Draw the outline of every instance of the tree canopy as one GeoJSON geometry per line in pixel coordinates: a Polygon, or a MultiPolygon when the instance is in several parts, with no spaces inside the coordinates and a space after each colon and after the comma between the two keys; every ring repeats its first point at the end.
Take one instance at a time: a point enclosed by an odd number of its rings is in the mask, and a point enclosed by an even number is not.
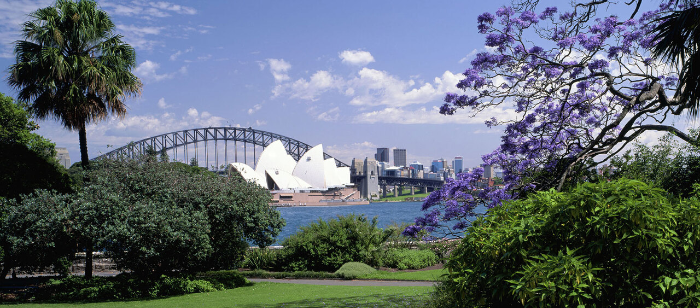
{"type": "Polygon", "coordinates": [[[87,166],[89,162],[88,156],[85,125],[105,119],[110,114],[124,116],[126,112],[125,98],[139,93],[142,86],[140,81],[130,70],[135,67],[136,61],[135,50],[130,46],[122,42],[121,35],[113,33],[115,26],[105,11],[99,9],[97,3],[91,0],[72,1],[68,0],[57,0],[53,6],[40,9],[30,14],[31,20],[24,23],[22,31],[23,40],[15,42],[16,63],[10,66],[8,81],[10,85],[19,91],[18,100],[31,103],[32,114],[41,119],[50,118],[59,119],[66,129],[79,131],[82,165],[87,166]]]}
{"type": "Polygon", "coordinates": [[[429,230],[443,226],[445,220],[461,220],[454,228],[463,229],[476,206],[482,204],[492,207],[500,205],[502,201],[524,197],[528,192],[553,188],[560,190],[574,182],[590,167],[604,163],[641,135],[649,131],[668,132],[688,143],[698,143],[697,139],[672,124],[674,118],[693,113],[693,101],[683,99],[684,87],[679,85],[679,69],[654,56],[654,48],[662,38],[655,32],[663,17],[687,7],[678,1],[663,2],[656,10],[638,13],[642,0],[631,2],[633,10],[629,16],[600,15],[600,6],[616,5],[611,1],[576,1],[571,8],[539,7],[539,1],[521,1],[499,9],[494,13],[482,13],[477,20],[477,30],[484,35],[486,49],[476,55],[457,86],[464,93],[448,93],[440,112],[448,116],[458,112],[485,113],[492,109],[510,110],[510,117],[493,118],[485,123],[489,127],[501,125],[505,127],[500,147],[482,157],[485,163],[503,168],[504,189],[481,189],[473,184],[481,177],[480,170],[459,176],[431,195],[423,205],[426,215],[416,220],[416,225],[405,232],[413,235],[425,227],[429,230]]]}

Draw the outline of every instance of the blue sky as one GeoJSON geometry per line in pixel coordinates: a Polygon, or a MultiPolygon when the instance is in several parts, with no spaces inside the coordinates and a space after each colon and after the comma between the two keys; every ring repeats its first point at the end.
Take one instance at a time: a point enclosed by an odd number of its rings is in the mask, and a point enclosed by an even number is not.
{"type": "MultiPolygon", "coordinates": [[[[323,144],[326,152],[347,163],[354,157],[373,157],[377,147],[406,148],[409,162],[417,160],[428,166],[432,159],[443,158],[450,161],[456,156],[463,156],[465,167],[478,166],[481,155],[492,151],[499,144],[500,130],[486,128],[482,121],[509,111],[496,109],[472,119],[465,111],[453,116],[442,116],[437,112],[446,91],[458,92],[454,86],[476,52],[484,50],[483,39],[476,29],[478,15],[486,11],[492,12],[509,1],[171,1],[97,1],[111,15],[117,30],[137,51],[137,74],[144,83],[142,96],[128,100],[128,114],[124,120],[112,119],[88,127],[88,147],[91,158],[110,150],[106,145],[118,146],[159,134],[183,129],[214,126],[232,126],[251,127],[288,136],[313,145],[323,144]]],[[[30,11],[53,4],[52,0],[0,0],[0,66],[5,80],[8,67],[13,63],[12,42],[19,39],[20,26],[30,11]]],[[[79,160],[77,132],[66,131],[53,120],[41,121],[39,133],[68,149],[73,162],[79,160]]],[[[0,91],[13,97],[17,93],[1,81],[0,91]]]]}

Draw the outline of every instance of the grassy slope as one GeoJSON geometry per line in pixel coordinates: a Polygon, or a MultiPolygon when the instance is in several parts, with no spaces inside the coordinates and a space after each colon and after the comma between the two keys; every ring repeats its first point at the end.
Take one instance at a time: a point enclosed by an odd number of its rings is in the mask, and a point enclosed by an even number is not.
{"type": "Polygon", "coordinates": [[[119,307],[161,307],[165,308],[178,307],[405,307],[413,307],[420,306],[427,298],[427,294],[434,288],[430,287],[400,287],[332,286],[286,284],[278,283],[258,283],[252,286],[216,292],[179,296],[161,299],[135,301],[75,304],[28,304],[12,305],[12,307],[102,307],[106,308],[119,307]]]}
{"type": "Polygon", "coordinates": [[[393,197],[393,195],[387,195],[387,198],[381,198],[377,201],[372,201],[375,202],[395,201],[404,201],[404,199],[408,197],[412,197],[417,198],[415,197],[425,198],[430,194],[428,193],[424,194],[420,194],[416,193],[415,195],[410,195],[410,191],[408,194],[399,196],[397,197],[393,197]]]}
{"type": "Polygon", "coordinates": [[[420,271],[408,272],[395,272],[377,271],[373,273],[359,277],[359,279],[371,279],[394,280],[403,280],[426,281],[438,281],[442,274],[447,272],[443,269],[439,269],[435,270],[420,271]]]}

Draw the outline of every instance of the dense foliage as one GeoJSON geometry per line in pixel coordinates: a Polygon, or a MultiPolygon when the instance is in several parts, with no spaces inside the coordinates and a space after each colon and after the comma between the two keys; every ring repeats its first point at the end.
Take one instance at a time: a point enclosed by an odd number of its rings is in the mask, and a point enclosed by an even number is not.
{"type": "Polygon", "coordinates": [[[283,257],[285,269],[297,271],[302,270],[327,271],[335,271],[345,263],[354,261],[372,264],[373,254],[377,252],[389,234],[381,229],[376,227],[377,223],[376,217],[370,220],[363,215],[358,216],[351,214],[326,221],[320,220],[306,226],[302,226],[298,232],[285,239],[282,244],[284,248],[283,257]]]}
{"type": "Polygon", "coordinates": [[[44,266],[59,256],[70,257],[77,247],[103,249],[117,264],[120,269],[130,270],[141,277],[156,277],[173,271],[190,272],[211,269],[231,269],[240,265],[250,242],[263,246],[271,244],[284,223],[278,211],[269,206],[270,195],[267,191],[236,176],[226,178],[179,163],[160,162],[150,156],[135,160],[103,160],[93,166],[84,176],[88,180],[81,189],[70,195],[41,191],[8,203],[9,214],[3,225],[2,238],[11,243],[10,250],[16,262],[34,266],[44,266]],[[41,263],[24,255],[47,256],[41,263]]]}
{"type": "Polygon", "coordinates": [[[0,198],[16,198],[23,194],[28,194],[38,188],[59,190],[65,192],[70,191],[70,181],[63,167],[59,165],[55,157],[56,153],[55,146],[51,141],[33,132],[40,127],[31,120],[31,114],[26,105],[14,102],[13,99],[0,93],[0,154],[0,165],[3,169],[0,173],[0,198]]]}
{"type": "Polygon", "coordinates": [[[396,268],[400,270],[413,269],[421,269],[435,265],[439,261],[437,255],[432,250],[402,249],[389,249],[381,260],[381,265],[387,267],[396,268]]]}
{"type": "MultiPolygon", "coordinates": [[[[419,231],[447,227],[445,221],[458,220],[454,228],[458,232],[468,226],[468,218],[474,216],[473,209],[481,203],[494,208],[506,200],[525,197],[528,192],[555,188],[560,191],[580,179],[578,172],[605,162],[642,134],[651,131],[670,132],[683,141],[693,144],[698,140],[674,125],[673,119],[695,110],[695,99],[683,99],[683,89],[694,91],[694,83],[686,88],[678,86],[679,68],[654,59],[654,48],[662,38],[655,32],[662,17],[687,8],[685,1],[663,1],[656,10],[642,13],[636,5],[631,11],[624,3],[612,1],[574,1],[572,7],[561,10],[555,7],[538,7],[539,1],[524,0],[479,16],[477,30],[484,35],[486,49],[476,54],[457,87],[465,92],[447,94],[440,113],[451,115],[464,109],[476,116],[495,111],[504,116],[486,121],[487,126],[505,126],[500,147],[483,157],[484,163],[503,168],[504,188],[485,188],[477,186],[481,170],[461,175],[430,196],[423,205],[426,215],[416,220],[416,226],[406,230],[406,234],[417,235],[419,231]],[[598,15],[619,6],[622,12],[630,12],[628,16],[598,15]]],[[[640,5],[640,0],[625,3],[640,5]]]]}
{"type": "Polygon", "coordinates": [[[696,198],[671,201],[665,191],[634,180],[620,180],[612,182],[582,184],[570,192],[564,193],[552,190],[534,194],[525,200],[511,201],[490,210],[489,215],[475,220],[447,262],[448,278],[438,289],[438,298],[443,306],[458,307],[490,306],[497,307],[551,305],[561,307],[577,306],[596,307],[682,306],[697,307],[700,303],[700,284],[696,283],[700,277],[696,271],[700,266],[700,254],[696,246],[700,238],[700,201],[696,198]]]}
{"type": "MultiPolygon", "coordinates": [[[[687,197],[693,193],[693,184],[700,183],[700,147],[685,143],[680,143],[669,134],[661,138],[658,143],[653,145],[635,144],[633,149],[621,156],[613,159],[609,176],[615,178],[620,177],[639,180],[659,187],[676,196],[687,197]]],[[[700,131],[692,131],[691,136],[698,136],[700,131]]]]}

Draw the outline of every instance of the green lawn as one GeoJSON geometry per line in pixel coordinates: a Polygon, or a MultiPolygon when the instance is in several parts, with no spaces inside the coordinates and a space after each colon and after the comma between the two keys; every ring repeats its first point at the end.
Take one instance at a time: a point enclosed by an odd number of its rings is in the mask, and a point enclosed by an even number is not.
{"type": "Polygon", "coordinates": [[[420,194],[416,193],[415,195],[410,195],[410,191],[409,190],[406,194],[398,196],[399,197],[393,197],[393,194],[389,194],[388,193],[387,198],[381,198],[377,201],[373,201],[375,202],[396,201],[404,201],[407,197],[420,198],[426,198],[429,194],[430,193],[420,194]]]}
{"type": "Polygon", "coordinates": [[[365,275],[358,278],[360,279],[372,279],[395,280],[403,280],[426,281],[438,281],[442,274],[447,272],[443,269],[438,269],[436,270],[419,271],[409,272],[397,272],[377,271],[371,274],[365,275]]]}
{"type": "Polygon", "coordinates": [[[80,304],[76,303],[64,304],[26,304],[12,305],[12,307],[49,307],[53,308],[66,307],[104,307],[108,308],[117,307],[161,307],[165,308],[178,307],[405,307],[413,307],[420,306],[427,298],[433,287],[388,287],[303,285],[276,283],[258,283],[252,286],[216,292],[186,295],[161,299],[117,302],[93,303],[80,304]]]}

